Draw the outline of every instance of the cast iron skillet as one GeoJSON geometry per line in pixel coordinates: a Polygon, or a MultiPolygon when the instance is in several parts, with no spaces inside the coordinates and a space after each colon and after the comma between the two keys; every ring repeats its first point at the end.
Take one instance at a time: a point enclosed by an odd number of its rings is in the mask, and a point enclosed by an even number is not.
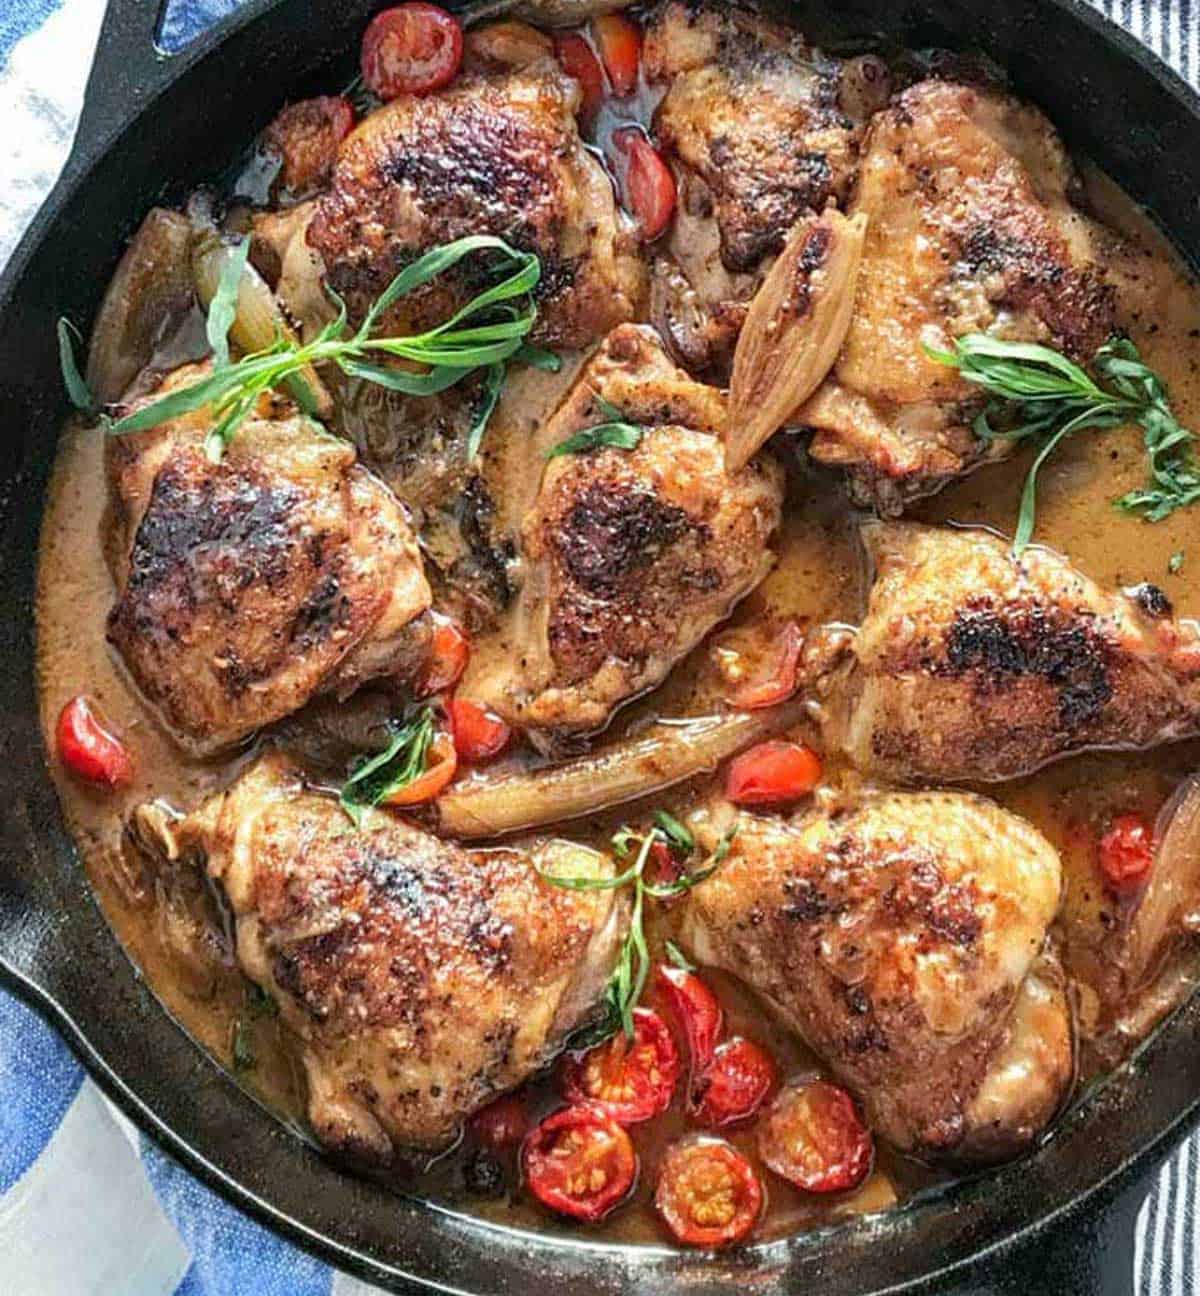
{"type": "MultiPolygon", "coordinates": [[[[886,1291],[1117,1293],[1131,1290],[1133,1216],[1148,1175],[1192,1125],[1200,1109],[1200,999],[1182,1008],[1119,1076],[1077,1106],[1036,1155],[896,1212],[720,1257],[621,1247],[489,1226],[341,1174],[243,1092],[169,1019],[116,942],[90,894],[46,772],[37,716],[33,662],[33,593],[41,502],[64,408],[53,323],[61,313],[88,327],[124,240],[153,202],[177,200],[199,181],[220,173],[284,102],[345,80],[374,0],[255,0],[187,51],[169,60],[155,51],[157,0],[110,0],[76,147],[61,179],[0,281],[0,598],[0,976],[59,1027],[96,1080],[143,1128],[200,1177],[252,1215],[335,1264],[401,1292],[435,1289],[481,1294],[569,1290],[579,1296],[624,1292],[715,1293],[743,1283],[763,1293],[817,1290],[824,1296],[886,1291]]],[[[1043,106],[1074,146],[1093,156],[1150,208],[1184,251],[1200,260],[1200,98],[1142,47],[1079,0],[899,0],[838,0],[835,37],[881,36],[916,46],[981,47],[1011,72],[1017,90],[1043,106]]],[[[829,33],[820,4],[802,0],[788,7],[809,31],[829,33]]]]}

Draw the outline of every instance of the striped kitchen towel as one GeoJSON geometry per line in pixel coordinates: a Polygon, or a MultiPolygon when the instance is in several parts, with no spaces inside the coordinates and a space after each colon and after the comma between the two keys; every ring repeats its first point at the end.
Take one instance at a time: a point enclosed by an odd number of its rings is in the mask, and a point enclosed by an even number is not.
{"type": "MultiPolygon", "coordinates": [[[[0,1290],[7,1296],[362,1296],[374,1290],[295,1249],[231,1208],[162,1154],[107,1103],[54,1032],[23,1005],[0,991],[0,1290]]],[[[0,175],[0,265],[5,260],[59,171],[73,132],[105,0],[0,0],[0,117],[5,123],[9,162],[0,175]]],[[[1200,1136],[1189,1141],[1164,1169],[1140,1214],[1135,1254],[1129,1257],[1130,1289],[1142,1296],[1194,1296],[1197,1259],[1196,1213],[1200,1136]]],[[[1095,0],[1104,9],[1194,81],[1200,81],[1200,0],[1095,0]]],[[[233,10],[238,0],[169,0],[161,43],[177,50],[208,23],[233,10]]]]}

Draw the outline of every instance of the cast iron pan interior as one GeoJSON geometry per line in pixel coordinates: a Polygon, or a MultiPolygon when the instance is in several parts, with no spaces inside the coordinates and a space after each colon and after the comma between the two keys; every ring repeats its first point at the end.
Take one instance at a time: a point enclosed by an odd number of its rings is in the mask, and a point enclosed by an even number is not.
{"type": "MultiPolygon", "coordinates": [[[[823,1296],[895,1290],[1100,1291],[1128,1291],[1130,1211],[1140,1181],[1194,1121],[1200,1092],[1199,1004],[1185,1006],[1119,1077],[1069,1115],[1049,1142],[1027,1160],[895,1213],[718,1258],[568,1240],[566,1233],[519,1234],[481,1224],[339,1173],[243,1093],[163,1012],[109,932],[88,891],[44,767],[33,679],[33,586],[41,501],[64,408],[54,341],[54,321],[64,313],[87,329],[122,245],[151,203],[178,200],[200,180],[218,175],[284,102],[347,80],[372,0],[256,0],[177,58],[165,60],[152,49],[156,5],[148,0],[112,0],[80,137],[67,171],[0,281],[0,538],[0,869],[0,975],[61,1028],[98,1082],[163,1146],[242,1208],[332,1262],[401,1292],[431,1287],[480,1293],[718,1292],[743,1283],[761,1292],[821,1290],[823,1296]]],[[[1011,73],[1017,89],[1046,108],[1074,146],[1093,156],[1150,207],[1186,253],[1200,253],[1200,105],[1192,92],[1145,50],[1078,0],[917,0],[888,4],[841,0],[836,6],[791,5],[806,28],[847,38],[874,35],[908,44],[982,48],[1011,73]]]]}

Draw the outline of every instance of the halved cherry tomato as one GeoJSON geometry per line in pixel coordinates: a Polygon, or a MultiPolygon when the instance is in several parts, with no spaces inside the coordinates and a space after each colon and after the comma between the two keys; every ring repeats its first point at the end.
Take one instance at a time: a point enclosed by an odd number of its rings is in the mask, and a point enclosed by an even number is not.
{"type": "Polygon", "coordinates": [[[761,1215],[764,1199],[762,1184],[747,1160],[727,1142],[710,1138],[699,1138],[677,1144],[668,1150],[663,1162],[655,1196],[655,1205],[673,1235],[679,1241],[694,1246],[718,1247],[739,1241],[749,1233],[761,1215]]]}
{"type": "Polygon", "coordinates": [[[293,194],[305,193],[325,183],[332,174],[340,144],[355,126],[354,106],[343,96],[322,96],[290,104],[275,119],[263,135],[263,149],[281,159],[277,186],[293,194]]]}
{"type": "Polygon", "coordinates": [[[643,240],[649,242],[659,237],[670,223],[676,204],[676,183],[670,168],[638,127],[625,127],[613,133],[613,144],[625,159],[623,190],[626,204],[639,223],[643,240]]]}
{"type": "Polygon", "coordinates": [[[785,701],[796,691],[798,663],[804,643],[804,632],[797,622],[788,622],[780,636],[778,658],[769,675],[764,679],[743,685],[732,698],[733,705],[738,709],[751,710],[770,706],[785,701]]]}
{"type": "Polygon", "coordinates": [[[656,970],[656,984],[663,994],[682,1029],[689,1047],[692,1076],[700,1074],[712,1061],[723,1026],[723,1014],[720,1004],[710,989],[695,973],[667,964],[659,964],[656,970]]]}
{"type": "Polygon", "coordinates": [[[619,97],[630,95],[637,85],[641,54],[642,36],[640,28],[628,18],[620,14],[597,16],[592,22],[593,37],[614,94],[619,97]]]}
{"type": "Polygon", "coordinates": [[[775,1085],[777,1076],[776,1066],[770,1054],[752,1041],[742,1037],[735,1037],[718,1046],[711,1062],[693,1081],[689,1102],[691,1113],[698,1123],[710,1128],[716,1128],[749,1118],[758,1111],[775,1085]]]}
{"type": "Polygon", "coordinates": [[[66,704],[60,714],[57,726],[56,743],[59,757],[71,772],[88,781],[113,789],[132,782],[134,768],[132,756],[122,741],[106,727],[86,695],[78,695],[66,704]]]}
{"type": "Polygon", "coordinates": [[[498,1152],[521,1143],[528,1131],[528,1118],[524,1104],[519,1097],[510,1093],[495,1100],[475,1114],[469,1125],[478,1141],[494,1152],[498,1152]]]}
{"type": "Polygon", "coordinates": [[[868,1175],[873,1159],[873,1141],[847,1091],[822,1079],[784,1088],[759,1128],[759,1152],[768,1167],[800,1188],[813,1193],[839,1192],[856,1186],[868,1175]]]}
{"type": "Polygon", "coordinates": [[[463,698],[453,698],[447,708],[457,752],[460,759],[469,762],[485,761],[499,754],[510,743],[511,729],[498,715],[476,702],[463,698]]]}
{"type": "Polygon", "coordinates": [[[1099,861],[1107,884],[1119,895],[1134,893],[1145,884],[1154,863],[1154,835],[1152,826],[1140,815],[1128,814],[1115,818],[1099,843],[1099,861]]]}
{"type": "Polygon", "coordinates": [[[435,736],[430,746],[425,771],[411,782],[393,792],[384,798],[384,803],[393,806],[406,806],[420,804],[433,799],[448,785],[456,773],[458,763],[454,742],[450,734],[440,730],[435,736]]]}
{"type": "Polygon", "coordinates": [[[645,875],[646,881],[657,886],[667,886],[677,881],[683,876],[683,865],[667,844],[662,841],[657,840],[651,844],[645,875]]]}
{"type": "Polygon", "coordinates": [[[466,668],[470,653],[469,641],[454,620],[432,611],[433,630],[428,657],[420,687],[423,696],[445,691],[456,684],[466,668]]]}
{"type": "Polygon", "coordinates": [[[446,85],[457,73],[463,54],[463,31],[457,19],[436,5],[414,1],[381,11],[369,24],[363,39],[361,55],[361,72],[367,87],[385,102],[403,94],[424,94],[446,85]]]}
{"type": "Polygon", "coordinates": [[[592,1106],[572,1106],[561,1110],[542,1121],[527,1138],[522,1149],[523,1174],[532,1192],[543,1204],[560,1213],[591,1223],[604,1217],[631,1191],[638,1171],[638,1160],[627,1131],[602,1112],[592,1106]]]}
{"type": "Polygon", "coordinates": [[[582,95],[581,115],[585,122],[593,118],[603,102],[605,91],[603,70],[592,49],[583,37],[576,33],[557,34],[554,39],[558,60],[566,73],[580,84],[582,95]]]}
{"type": "Polygon", "coordinates": [[[570,1103],[590,1103],[623,1126],[644,1121],[664,1111],[669,1105],[678,1079],[680,1064],[674,1040],[662,1018],[652,1010],[637,1007],[634,1011],[634,1037],[632,1044],[622,1030],[608,1040],[580,1055],[570,1056],[565,1060],[562,1073],[563,1094],[570,1103]]]}
{"type": "Polygon", "coordinates": [[[811,792],[819,782],[822,774],[821,759],[807,746],[790,742],[770,741],[756,745],[734,759],[729,765],[726,782],[726,796],[736,804],[745,806],[758,805],[778,805],[797,800],[811,792]]]}

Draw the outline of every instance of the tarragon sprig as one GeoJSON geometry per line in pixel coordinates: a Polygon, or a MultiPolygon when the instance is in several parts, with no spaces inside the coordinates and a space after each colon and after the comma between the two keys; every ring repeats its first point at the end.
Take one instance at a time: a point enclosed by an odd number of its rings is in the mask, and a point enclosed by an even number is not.
{"type": "Polygon", "coordinates": [[[592,1047],[622,1028],[631,1041],[634,1035],[633,1012],[645,988],[651,963],[644,925],[645,897],[667,899],[682,894],[713,875],[727,856],[739,826],[736,820],[723,835],[713,853],[698,867],[665,884],[646,881],[645,867],[655,843],[663,843],[677,859],[693,854],[696,846],[691,833],[672,816],[660,810],[651,829],[643,834],[623,826],[612,838],[612,850],[620,861],[630,861],[622,871],[610,877],[564,876],[538,868],[539,874],[547,883],[570,890],[614,890],[630,885],[635,889],[629,927],[602,1002],[602,1011],[598,1019],[571,1038],[572,1048],[592,1047]]]}
{"type": "MultiPolygon", "coordinates": [[[[332,289],[326,288],[339,313],[307,344],[279,334],[271,346],[233,361],[229,358],[228,333],[235,314],[240,277],[248,251],[248,240],[242,242],[227,259],[208,314],[208,340],[213,352],[213,369],[207,376],[108,424],[109,431],[117,435],[142,431],[207,405],[213,408],[213,424],[205,444],[209,457],[216,461],[266,391],[287,389],[310,416],[316,408],[301,374],[311,367],[332,363],[348,376],[411,395],[428,396],[444,391],[475,371],[485,370],[484,388],[468,436],[468,456],[474,458],[502,387],[508,362],[518,360],[545,368],[557,368],[557,357],[526,343],[538,312],[532,295],[542,274],[539,257],[489,235],[472,235],[431,250],[398,273],[368,311],[357,331],[349,332],[347,305],[332,289]],[[435,279],[469,255],[490,255],[495,282],[438,325],[420,334],[395,337],[372,336],[379,321],[399,299],[435,279]],[[396,358],[421,368],[403,368],[378,361],[396,358]]],[[[60,326],[64,378],[73,401],[91,403],[79,381],[65,326],[60,326]]]]}
{"type": "Polygon", "coordinates": [[[1200,499],[1200,469],[1194,451],[1195,435],[1177,421],[1161,378],[1143,362],[1133,341],[1116,335],[1099,349],[1092,364],[1096,377],[1054,349],[1040,344],[1009,341],[973,332],[955,340],[953,352],[925,348],[932,358],[957,369],[964,378],[996,398],[975,418],[974,431],[985,440],[1035,441],[1039,448],[1025,482],[1013,547],[1017,555],[1028,545],[1035,528],[1038,471],[1066,436],[1085,429],[1104,429],[1133,423],[1141,427],[1151,476],[1145,488],[1129,492],[1115,501],[1116,506],[1155,522],[1200,499]]]}
{"type": "Polygon", "coordinates": [[[378,805],[391,795],[415,781],[424,771],[435,728],[432,708],[423,707],[407,720],[394,726],[387,747],[374,755],[360,759],[341,790],[340,805],[355,826],[361,828],[364,812],[378,805]]]}

